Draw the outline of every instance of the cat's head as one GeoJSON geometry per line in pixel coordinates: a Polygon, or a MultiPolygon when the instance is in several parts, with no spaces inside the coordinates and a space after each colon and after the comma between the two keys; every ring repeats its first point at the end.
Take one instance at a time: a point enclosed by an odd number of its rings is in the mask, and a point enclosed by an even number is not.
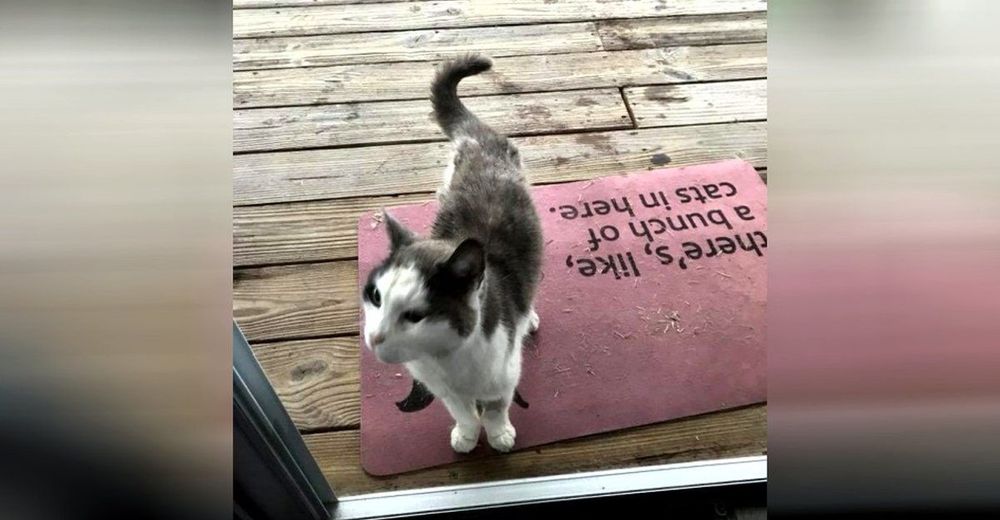
{"type": "Polygon", "coordinates": [[[402,363],[428,356],[442,355],[455,348],[475,329],[479,314],[479,295],[485,270],[485,252],[482,244],[475,239],[467,239],[458,244],[442,240],[419,238],[385,212],[385,221],[391,244],[390,256],[370,273],[362,295],[364,315],[364,338],[366,344],[383,363],[402,363]]]}

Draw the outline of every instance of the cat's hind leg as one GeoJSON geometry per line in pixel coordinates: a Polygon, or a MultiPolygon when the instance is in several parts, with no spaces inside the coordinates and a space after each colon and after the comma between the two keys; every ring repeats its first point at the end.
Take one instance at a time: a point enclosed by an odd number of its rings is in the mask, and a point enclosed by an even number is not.
{"type": "Polygon", "coordinates": [[[456,152],[453,150],[449,155],[447,159],[447,164],[442,176],[442,184],[436,191],[436,196],[439,202],[443,202],[447,195],[454,175],[455,169],[456,152]]]}
{"type": "Polygon", "coordinates": [[[451,432],[451,445],[454,451],[461,453],[467,453],[473,450],[478,443],[481,426],[479,416],[476,409],[475,400],[452,396],[442,397],[442,401],[456,422],[451,432]]]}
{"type": "Polygon", "coordinates": [[[533,305],[529,312],[528,318],[529,320],[529,325],[528,330],[531,335],[537,332],[540,324],[540,319],[533,305]]]}
{"type": "Polygon", "coordinates": [[[509,410],[512,399],[512,394],[500,399],[483,402],[483,413],[482,422],[487,434],[488,443],[499,452],[508,452],[513,448],[516,438],[516,431],[509,419],[509,410]]]}

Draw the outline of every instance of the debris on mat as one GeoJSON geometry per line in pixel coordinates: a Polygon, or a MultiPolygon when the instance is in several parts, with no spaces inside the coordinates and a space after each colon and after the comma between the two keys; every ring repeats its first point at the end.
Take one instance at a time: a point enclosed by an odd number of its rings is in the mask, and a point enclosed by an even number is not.
{"type": "Polygon", "coordinates": [[[384,220],[384,213],[380,212],[372,214],[371,219],[373,221],[371,225],[371,229],[377,229],[384,220]]]}

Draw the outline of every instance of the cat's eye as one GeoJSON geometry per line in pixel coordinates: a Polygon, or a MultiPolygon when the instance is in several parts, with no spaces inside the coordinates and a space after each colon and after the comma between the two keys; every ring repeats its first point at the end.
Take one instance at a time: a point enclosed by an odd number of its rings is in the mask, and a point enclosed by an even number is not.
{"type": "Polygon", "coordinates": [[[370,292],[369,297],[372,304],[376,307],[380,307],[381,303],[381,296],[380,292],[377,288],[373,287],[370,292]]]}
{"type": "Polygon", "coordinates": [[[416,323],[421,321],[425,318],[425,314],[417,311],[408,311],[403,313],[401,317],[404,320],[411,323],[416,323]]]}

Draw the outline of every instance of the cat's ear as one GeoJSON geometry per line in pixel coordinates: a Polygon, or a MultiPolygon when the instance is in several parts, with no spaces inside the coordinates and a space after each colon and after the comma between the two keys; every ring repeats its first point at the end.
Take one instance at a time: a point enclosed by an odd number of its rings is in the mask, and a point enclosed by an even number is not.
{"type": "Polygon", "coordinates": [[[485,269],[485,251],[483,245],[478,240],[469,238],[463,241],[455,250],[445,264],[446,268],[453,277],[463,280],[476,280],[482,275],[485,269]]]}
{"type": "Polygon", "coordinates": [[[400,248],[413,243],[415,239],[415,235],[396,220],[387,212],[383,210],[384,220],[385,220],[392,251],[395,251],[400,248]]]}

